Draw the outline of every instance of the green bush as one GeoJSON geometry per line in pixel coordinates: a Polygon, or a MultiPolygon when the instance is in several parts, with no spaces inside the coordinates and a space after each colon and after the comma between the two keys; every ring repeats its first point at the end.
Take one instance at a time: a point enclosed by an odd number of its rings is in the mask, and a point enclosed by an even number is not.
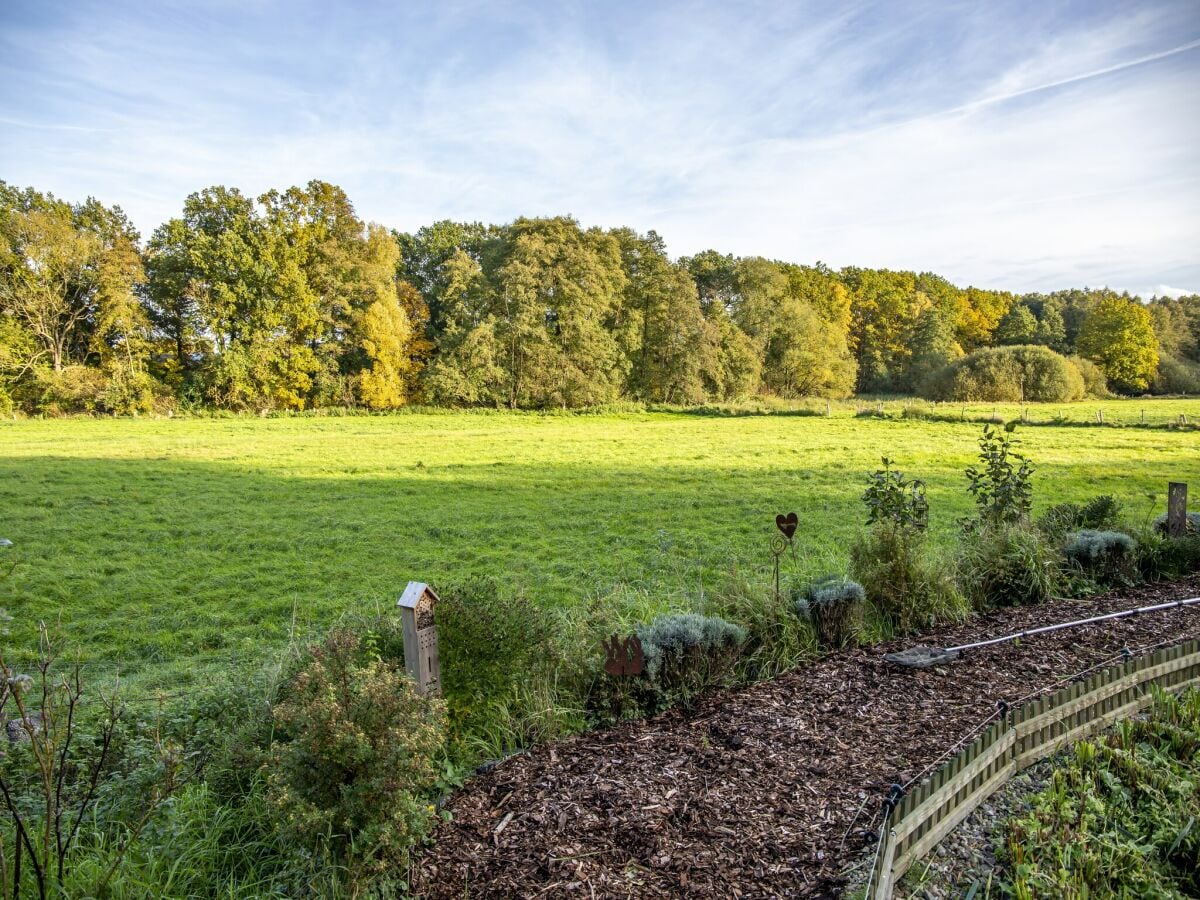
{"type": "Polygon", "coordinates": [[[951,578],[945,574],[939,561],[932,556],[922,533],[892,528],[881,523],[856,540],[850,547],[850,573],[863,586],[868,600],[889,633],[907,633],[945,621],[961,620],[966,611],[964,603],[951,578]]]}
{"type": "Polygon", "coordinates": [[[1200,394],[1200,362],[1178,357],[1164,353],[1160,357],[1157,371],[1150,388],[1150,392],[1158,394],[1200,394]]]}
{"type": "Polygon", "coordinates": [[[1096,530],[1107,531],[1114,530],[1120,521],[1122,511],[1120,502],[1111,495],[1097,495],[1084,504],[1066,503],[1058,504],[1048,509],[1038,521],[1038,526],[1047,536],[1057,540],[1063,538],[1070,532],[1080,530],[1096,530]]]}
{"type": "Polygon", "coordinates": [[[153,414],[159,400],[159,394],[163,394],[162,400],[168,407],[170,403],[158,383],[145,371],[120,367],[114,367],[106,371],[106,382],[100,397],[100,405],[104,411],[117,415],[153,414]]]}
{"type": "Polygon", "coordinates": [[[444,741],[443,715],[440,703],[419,696],[401,661],[385,659],[351,630],[335,628],[323,642],[310,648],[307,660],[285,688],[282,701],[275,708],[276,741],[271,760],[268,795],[282,830],[319,857],[326,856],[345,866],[353,884],[363,885],[388,873],[401,873],[414,847],[427,834],[433,814],[444,741]]]}
{"type": "Polygon", "coordinates": [[[1009,524],[986,527],[964,536],[959,563],[959,578],[964,590],[977,607],[1028,605],[1044,603],[1051,599],[1059,589],[1062,576],[1056,552],[1039,531],[1022,524],[1009,524]]]}
{"type": "Polygon", "coordinates": [[[645,655],[647,681],[657,707],[662,708],[678,702],[686,702],[710,687],[721,685],[726,681],[747,637],[745,629],[719,618],[692,613],[662,615],[648,625],[639,626],[636,631],[645,655]]]}
{"type": "Polygon", "coordinates": [[[860,633],[865,591],[861,584],[841,576],[829,575],[807,585],[796,599],[797,613],[808,616],[812,621],[819,645],[824,649],[831,650],[840,649],[857,642],[860,633]]]}
{"type": "Polygon", "coordinates": [[[106,411],[104,396],[108,381],[100,369],[88,366],[75,365],[65,367],[60,370],[38,369],[34,370],[31,377],[21,388],[23,405],[49,415],[66,415],[76,413],[93,413],[106,411]]]}
{"type": "MultiPolygon", "coordinates": [[[[517,710],[512,698],[529,696],[529,690],[551,680],[556,669],[564,668],[564,622],[558,613],[523,596],[503,591],[492,578],[470,578],[441,586],[440,603],[435,607],[443,690],[447,704],[451,732],[456,740],[467,740],[484,732],[495,734],[501,719],[509,720],[517,710]]],[[[501,755],[517,747],[493,747],[491,752],[501,755]]],[[[514,737],[504,743],[524,743],[523,739],[514,737]]]]}
{"type": "Polygon", "coordinates": [[[54,416],[76,414],[101,414],[130,415],[153,412],[161,406],[168,409],[172,404],[168,391],[145,371],[115,365],[102,369],[94,366],[73,365],[57,370],[42,368],[33,370],[31,376],[15,388],[15,401],[28,411],[54,416]]]}
{"type": "Polygon", "coordinates": [[[1069,362],[1078,370],[1083,380],[1085,395],[1090,398],[1103,399],[1111,396],[1107,383],[1107,379],[1102,369],[1092,361],[1077,355],[1068,357],[1069,362]]]}
{"type": "Polygon", "coordinates": [[[927,381],[926,391],[929,399],[963,402],[1067,402],[1082,399],[1086,391],[1084,378],[1079,369],[1064,357],[1043,346],[1031,345],[983,348],[953,362],[927,381]]]}
{"type": "Polygon", "coordinates": [[[1084,529],[1070,534],[1064,548],[1064,555],[1071,564],[1094,579],[1098,584],[1131,583],[1136,566],[1136,544],[1132,537],[1122,532],[1084,529]]]}

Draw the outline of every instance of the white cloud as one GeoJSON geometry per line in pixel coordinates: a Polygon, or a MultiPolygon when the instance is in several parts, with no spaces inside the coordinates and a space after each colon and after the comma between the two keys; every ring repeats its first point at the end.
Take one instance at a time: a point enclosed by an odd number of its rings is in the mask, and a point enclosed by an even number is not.
{"type": "Polygon", "coordinates": [[[1142,296],[1147,297],[1152,297],[1150,296],[1177,298],[1184,296],[1200,294],[1200,291],[1176,287],[1164,284],[1159,284],[1142,292],[1142,296]]]}
{"type": "MultiPolygon", "coordinates": [[[[1084,284],[1124,286],[1200,282],[1200,109],[1200,44],[1175,6],[1145,5],[1078,22],[986,11],[946,13],[940,5],[917,4],[895,14],[891,6],[826,13],[807,7],[677,9],[669,7],[452,7],[437,14],[374,12],[380,22],[296,17],[266,42],[253,32],[211,34],[206,16],[185,6],[187,32],[129,13],[108,30],[7,34],[11,45],[40,42],[44,58],[83,60],[76,69],[37,71],[17,86],[49,98],[39,106],[0,99],[0,178],[123,204],[145,232],[179,210],[184,195],[212,183],[234,184],[252,193],[320,177],[343,185],[365,216],[407,230],[441,217],[505,221],[521,214],[573,213],[585,223],[658,229],[676,254],[707,248],[797,260],[935,270],[957,281],[1026,290],[1084,284]]],[[[287,18],[268,6],[244,14],[259,23],[287,18]]]]}

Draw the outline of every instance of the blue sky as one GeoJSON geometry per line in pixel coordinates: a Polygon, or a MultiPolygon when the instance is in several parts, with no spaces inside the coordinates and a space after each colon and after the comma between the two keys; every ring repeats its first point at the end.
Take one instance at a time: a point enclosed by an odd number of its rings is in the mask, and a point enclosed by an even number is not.
{"type": "Polygon", "coordinates": [[[90,194],[124,207],[144,234],[180,210],[185,195],[210,184],[232,184],[251,194],[319,178],[343,185],[365,218],[408,230],[440,218],[502,222],[520,215],[571,213],[585,224],[659,230],[676,256],[706,248],[792,260],[938,271],[959,283],[1024,290],[1102,284],[1138,292],[1200,291],[1200,2],[954,3],[473,3],[75,2],[4,0],[0,7],[0,178],[78,200],[90,194]]]}

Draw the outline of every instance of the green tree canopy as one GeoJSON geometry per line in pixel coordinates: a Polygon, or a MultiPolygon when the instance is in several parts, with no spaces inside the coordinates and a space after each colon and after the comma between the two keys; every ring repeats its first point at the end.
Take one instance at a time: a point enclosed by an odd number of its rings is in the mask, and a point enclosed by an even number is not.
{"type": "Polygon", "coordinates": [[[1129,392],[1146,390],[1154,376],[1159,360],[1159,346],[1153,328],[1150,312],[1141,304],[1127,297],[1110,296],[1102,298],[1092,307],[1080,329],[1077,344],[1080,355],[1095,362],[1104,372],[1110,385],[1121,391],[1129,392]]]}

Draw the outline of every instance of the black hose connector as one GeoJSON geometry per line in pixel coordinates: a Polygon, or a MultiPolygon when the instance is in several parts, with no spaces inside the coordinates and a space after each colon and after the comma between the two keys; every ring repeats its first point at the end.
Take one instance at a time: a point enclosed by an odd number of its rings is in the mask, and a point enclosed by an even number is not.
{"type": "Polygon", "coordinates": [[[883,800],[882,805],[884,812],[885,820],[890,817],[900,799],[904,797],[906,793],[902,785],[898,783],[893,783],[890,787],[888,795],[883,800]]]}

